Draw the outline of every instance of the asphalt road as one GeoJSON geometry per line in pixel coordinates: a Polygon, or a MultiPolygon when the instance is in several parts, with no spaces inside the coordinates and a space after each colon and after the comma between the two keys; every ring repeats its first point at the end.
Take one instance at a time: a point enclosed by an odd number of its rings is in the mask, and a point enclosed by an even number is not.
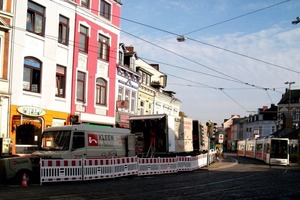
{"type": "Polygon", "coordinates": [[[269,166],[259,161],[247,158],[236,157],[234,154],[227,154],[226,158],[219,162],[213,164],[208,167],[190,172],[181,172],[174,174],[146,176],[136,176],[111,179],[82,182],[49,183],[41,185],[35,184],[24,187],[18,185],[11,185],[3,183],[0,186],[0,199],[33,199],[42,199],[46,200],[61,199],[83,200],[92,199],[104,199],[108,200],[117,199],[165,199],[169,200],[190,199],[208,199],[212,200],[217,199],[248,199],[280,199],[284,200],[295,199],[300,199],[300,171],[298,167],[269,166]]]}

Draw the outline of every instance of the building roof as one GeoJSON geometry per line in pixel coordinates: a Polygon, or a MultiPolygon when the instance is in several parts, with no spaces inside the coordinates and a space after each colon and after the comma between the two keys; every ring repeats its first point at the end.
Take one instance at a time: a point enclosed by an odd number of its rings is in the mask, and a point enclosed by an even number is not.
{"type": "Polygon", "coordinates": [[[289,95],[292,95],[291,96],[290,102],[293,103],[299,103],[300,94],[300,90],[299,89],[297,90],[290,90],[291,94],[290,94],[288,89],[287,89],[285,93],[283,94],[281,99],[278,104],[288,104],[289,102],[289,95]]]}

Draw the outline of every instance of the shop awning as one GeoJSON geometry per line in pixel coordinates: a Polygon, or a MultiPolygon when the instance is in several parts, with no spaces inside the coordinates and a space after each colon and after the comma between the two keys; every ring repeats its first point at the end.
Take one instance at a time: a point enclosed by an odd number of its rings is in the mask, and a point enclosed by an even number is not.
{"type": "Polygon", "coordinates": [[[150,119],[160,119],[166,116],[165,114],[159,114],[155,115],[147,115],[133,116],[129,117],[129,120],[135,120],[150,119]]]}

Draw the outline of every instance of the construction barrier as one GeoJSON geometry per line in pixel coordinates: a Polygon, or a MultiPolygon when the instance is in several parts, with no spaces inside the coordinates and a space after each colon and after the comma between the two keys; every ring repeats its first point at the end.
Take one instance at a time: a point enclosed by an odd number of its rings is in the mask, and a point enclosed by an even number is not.
{"type": "Polygon", "coordinates": [[[137,175],[138,173],[138,166],[137,157],[127,157],[123,158],[113,158],[114,164],[114,177],[120,177],[124,176],[137,175]]]}
{"type": "Polygon", "coordinates": [[[111,159],[84,159],[83,162],[84,162],[83,169],[84,173],[83,176],[83,180],[87,180],[104,179],[110,178],[114,177],[114,169],[113,160],[111,159]]]}
{"type": "Polygon", "coordinates": [[[41,159],[40,162],[40,183],[47,182],[52,182],[71,181],[75,181],[82,180],[82,176],[83,164],[82,159],[67,159],[61,160],[63,159],[55,160],[41,159]]]}
{"type": "Polygon", "coordinates": [[[176,173],[177,171],[177,160],[174,156],[174,158],[139,158],[138,161],[138,174],[139,176],[146,175],[165,174],[168,173],[176,173]]]}
{"type": "Polygon", "coordinates": [[[214,161],[215,152],[211,152],[208,154],[203,154],[191,157],[191,156],[184,157],[180,156],[168,158],[148,158],[128,157],[118,158],[96,159],[40,159],[40,185],[44,182],[74,181],[80,181],[113,178],[125,176],[136,175],[140,176],[147,175],[154,175],[172,173],[176,173],[179,171],[192,171],[208,165],[214,161]]]}

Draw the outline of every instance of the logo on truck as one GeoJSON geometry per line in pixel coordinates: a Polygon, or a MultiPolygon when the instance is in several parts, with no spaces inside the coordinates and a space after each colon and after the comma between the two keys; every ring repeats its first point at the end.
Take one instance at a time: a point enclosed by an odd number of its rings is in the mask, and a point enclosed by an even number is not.
{"type": "Polygon", "coordinates": [[[98,140],[99,139],[97,134],[88,134],[88,146],[98,146],[99,143],[98,140]]]}

